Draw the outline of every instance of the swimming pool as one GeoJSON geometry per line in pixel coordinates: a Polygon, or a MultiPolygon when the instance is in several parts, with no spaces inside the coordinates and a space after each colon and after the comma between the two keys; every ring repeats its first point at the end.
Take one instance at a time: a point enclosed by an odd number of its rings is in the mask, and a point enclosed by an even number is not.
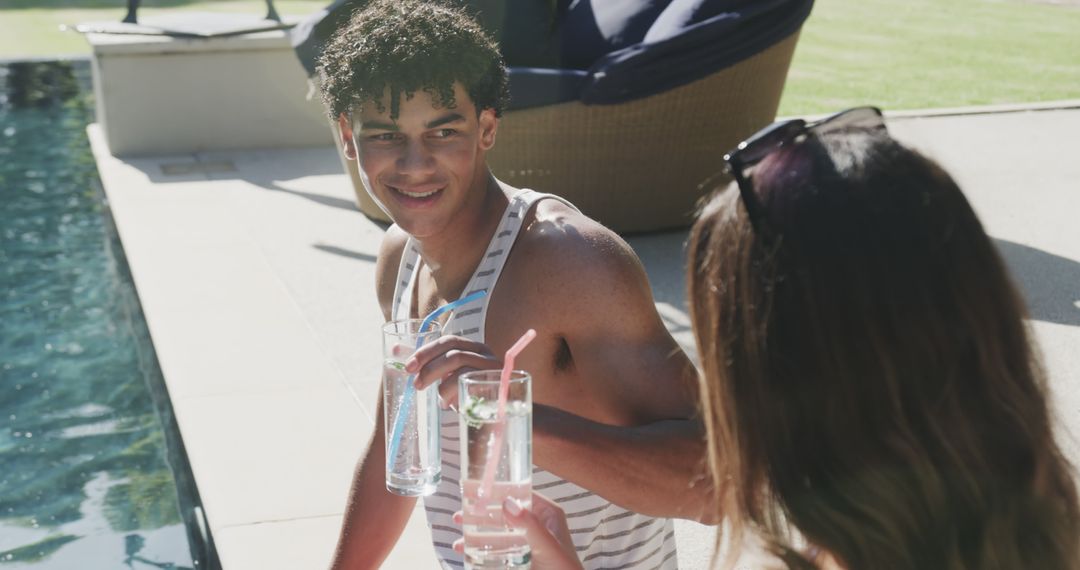
{"type": "Polygon", "coordinates": [[[198,522],[198,500],[164,389],[161,374],[92,158],[84,128],[93,117],[88,61],[26,62],[0,64],[0,506],[0,567],[33,569],[160,568],[212,568],[216,565],[210,544],[198,522]]]}

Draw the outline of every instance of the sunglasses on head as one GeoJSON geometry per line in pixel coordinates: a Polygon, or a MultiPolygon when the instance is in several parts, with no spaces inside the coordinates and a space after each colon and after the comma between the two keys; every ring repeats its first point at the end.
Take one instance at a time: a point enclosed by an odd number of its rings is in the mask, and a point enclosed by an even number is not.
{"type": "Polygon", "coordinates": [[[759,202],[750,181],[751,169],[776,150],[790,143],[801,141],[808,134],[820,135],[851,130],[887,131],[881,110],[875,107],[867,106],[854,108],[842,111],[813,122],[797,119],[776,122],[761,130],[739,144],[736,148],[724,155],[724,159],[737,185],[752,225],[755,231],[762,232],[763,208],[759,202]]]}

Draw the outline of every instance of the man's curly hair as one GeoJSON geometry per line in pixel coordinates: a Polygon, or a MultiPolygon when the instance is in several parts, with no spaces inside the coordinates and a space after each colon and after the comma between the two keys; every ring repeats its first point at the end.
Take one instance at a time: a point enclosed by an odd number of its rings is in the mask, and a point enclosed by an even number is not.
{"type": "Polygon", "coordinates": [[[389,89],[391,118],[398,118],[401,94],[408,100],[420,90],[431,94],[437,106],[448,108],[456,106],[453,88],[455,82],[460,82],[478,110],[490,108],[500,117],[509,97],[507,71],[497,45],[480,26],[461,9],[435,0],[375,0],[354,13],[346,25],[330,39],[318,65],[324,101],[333,120],[343,113],[348,116],[355,107],[371,102],[383,113],[382,96],[389,89]]]}

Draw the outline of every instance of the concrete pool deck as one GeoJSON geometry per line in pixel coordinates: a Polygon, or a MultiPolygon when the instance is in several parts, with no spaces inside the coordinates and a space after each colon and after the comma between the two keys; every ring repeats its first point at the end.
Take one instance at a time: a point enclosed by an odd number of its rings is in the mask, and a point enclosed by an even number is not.
{"type": "MultiPolygon", "coordinates": [[[[353,468],[371,433],[379,378],[381,314],[374,297],[374,262],[383,228],[356,211],[352,190],[332,145],[295,149],[217,152],[127,159],[113,158],[97,124],[88,128],[97,163],[158,356],[220,559],[225,570],[326,568],[335,542],[353,468]]],[[[892,134],[939,160],[957,179],[1003,253],[1029,303],[1032,328],[1045,356],[1057,409],[1067,433],[1080,434],[1080,254],[1080,160],[1080,101],[1050,109],[974,114],[889,117],[892,134]]],[[[680,344],[693,349],[684,295],[682,253],[685,231],[628,238],[647,267],[660,313],[680,344]]],[[[416,511],[385,569],[436,568],[421,511],[416,511]]],[[[691,523],[677,524],[680,568],[705,568],[712,539],[711,529],[691,523]]],[[[1080,447],[1072,436],[1062,442],[1073,461],[1080,460],[1080,447]]]]}

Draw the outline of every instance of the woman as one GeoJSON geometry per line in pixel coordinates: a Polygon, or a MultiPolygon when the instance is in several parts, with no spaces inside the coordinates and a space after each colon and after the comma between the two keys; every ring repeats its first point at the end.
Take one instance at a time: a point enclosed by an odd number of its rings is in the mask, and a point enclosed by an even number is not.
{"type": "MultiPolygon", "coordinates": [[[[702,413],[708,429],[708,460],[717,494],[715,509],[731,523],[731,544],[742,544],[745,532],[759,536],[785,567],[795,569],[1080,569],[1080,516],[1071,469],[1053,438],[1044,376],[1022,320],[1024,308],[1000,258],[959,188],[937,164],[889,138],[879,110],[859,107],[810,125],[795,120],[770,126],[725,157],[736,182],[707,203],[689,236],[688,259],[689,298],[701,365],[702,413]]],[[[507,519],[526,528],[534,545],[542,542],[535,562],[545,568],[573,568],[572,552],[551,546],[566,529],[548,507],[529,514],[507,505],[507,519]],[[558,532],[541,533],[545,523],[558,532]]],[[[738,548],[724,559],[732,567],[738,548]]]]}

